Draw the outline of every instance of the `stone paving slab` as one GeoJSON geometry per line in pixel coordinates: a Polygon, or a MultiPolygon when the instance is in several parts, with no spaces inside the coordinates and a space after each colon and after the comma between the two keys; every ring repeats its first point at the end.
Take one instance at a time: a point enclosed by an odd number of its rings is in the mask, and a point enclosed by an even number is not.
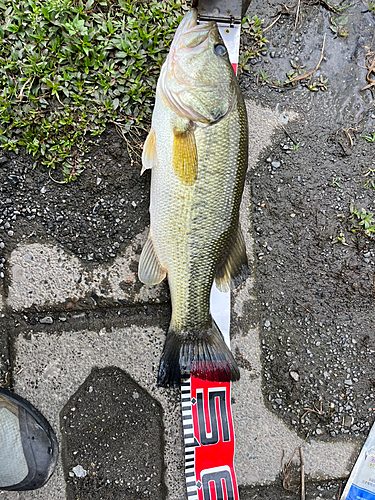
{"type": "Polygon", "coordinates": [[[11,280],[7,301],[8,305],[14,310],[19,310],[37,305],[54,305],[71,299],[76,300],[93,293],[99,297],[111,298],[116,301],[121,300],[129,303],[144,302],[151,300],[158,300],[160,287],[156,287],[151,290],[141,287],[140,292],[136,293],[136,286],[139,282],[133,269],[137,266],[139,257],[136,253],[137,248],[146,241],[147,231],[144,231],[136,237],[126,250],[124,254],[117,258],[112,265],[85,268],[75,256],[70,255],[61,248],[52,245],[35,243],[28,245],[21,245],[13,251],[10,258],[11,280]]]}
{"type": "MultiPolygon", "coordinates": [[[[26,336],[20,335],[15,343],[16,354],[14,374],[15,390],[41,409],[59,433],[59,414],[70,398],[89,375],[93,367],[118,366],[162,404],[164,410],[166,483],[169,490],[168,500],[181,500],[186,498],[183,470],[183,447],[180,410],[176,391],[156,388],[156,373],[165,334],[158,326],[144,328],[138,325],[127,327],[96,331],[86,330],[75,332],[68,330],[56,335],[35,329],[26,336]]],[[[282,452],[289,456],[297,445],[303,444],[305,452],[306,472],[310,478],[334,478],[346,476],[350,470],[357,447],[354,442],[304,442],[271,412],[263,404],[259,333],[258,329],[249,325],[255,321],[246,313],[255,300],[252,277],[248,277],[234,294],[232,312],[232,350],[244,360],[240,382],[233,384],[233,411],[237,442],[235,465],[240,486],[272,483],[279,474],[282,452]]],[[[101,280],[105,280],[107,295],[139,302],[158,298],[158,286],[151,289],[143,286],[136,292],[136,277],[131,265],[137,260],[136,247],[146,238],[143,233],[138,235],[127,251],[110,266],[101,266],[87,270],[76,259],[57,247],[36,245],[20,245],[10,256],[11,284],[6,302],[9,307],[16,311],[37,305],[48,313],[48,308],[74,297],[82,297],[94,290],[101,292],[101,280]],[[128,295],[120,285],[124,281],[135,287],[128,295]]],[[[250,169],[254,166],[262,148],[269,144],[273,133],[279,123],[292,118],[247,102],[250,128],[250,169]]],[[[46,498],[60,500],[65,499],[65,483],[60,459],[56,473],[44,488],[35,492],[5,494],[7,499],[46,498]]],[[[241,209],[241,220],[250,261],[252,262],[252,242],[249,225],[250,188],[247,182],[241,209]]]]}

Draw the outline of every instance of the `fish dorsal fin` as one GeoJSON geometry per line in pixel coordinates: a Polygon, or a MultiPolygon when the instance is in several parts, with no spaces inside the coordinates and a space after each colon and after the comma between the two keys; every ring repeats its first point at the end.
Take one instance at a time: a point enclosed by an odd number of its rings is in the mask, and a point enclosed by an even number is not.
{"type": "Polygon", "coordinates": [[[142,165],[141,176],[145,170],[154,167],[157,163],[156,137],[155,131],[152,127],[147,137],[143,147],[142,158],[142,165]]]}
{"type": "Polygon", "coordinates": [[[237,228],[234,241],[231,244],[227,255],[216,270],[215,279],[216,286],[222,291],[228,291],[231,279],[238,278],[248,266],[248,262],[246,254],[246,249],[242,232],[239,222],[237,228]]]}
{"type": "Polygon", "coordinates": [[[172,160],[174,172],[181,183],[187,186],[192,186],[195,182],[197,176],[198,166],[198,160],[196,144],[194,132],[194,127],[189,124],[182,129],[178,128],[174,128],[173,149],[173,153],[172,160]]]}
{"type": "Polygon", "coordinates": [[[148,285],[154,285],[160,283],[164,279],[166,275],[166,271],[161,265],[156,254],[152,240],[150,235],[149,235],[141,253],[138,269],[138,275],[140,280],[144,283],[148,285]]]}

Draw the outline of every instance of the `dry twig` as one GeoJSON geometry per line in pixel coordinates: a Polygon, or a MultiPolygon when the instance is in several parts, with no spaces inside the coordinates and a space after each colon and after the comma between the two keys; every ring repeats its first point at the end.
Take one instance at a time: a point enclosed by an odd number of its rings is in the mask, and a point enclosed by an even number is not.
{"type": "Polygon", "coordinates": [[[305,468],[304,457],[303,452],[302,445],[299,446],[300,460],[300,464],[301,484],[301,500],[305,500],[305,468]]]}
{"type": "Polygon", "coordinates": [[[345,134],[349,140],[351,146],[353,147],[354,143],[350,134],[350,132],[352,129],[355,133],[357,130],[351,127],[347,128],[349,129],[344,129],[344,128],[342,129],[345,134]]]}
{"type": "Polygon", "coordinates": [[[283,449],[281,464],[281,470],[283,478],[282,485],[283,483],[283,488],[288,491],[294,491],[291,487],[290,477],[292,469],[292,465],[293,459],[298,449],[298,446],[293,452],[293,453],[290,459],[289,459],[287,463],[284,462],[285,453],[283,449]]]}
{"type": "Polygon", "coordinates": [[[49,176],[52,181],[57,184],[65,184],[65,181],[58,181],[53,178],[51,174],[51,169],[49,169],[49,176]]]}
{"type": "Polygon", "coordinates": [[[297,145],[298,144],[289,133],[285,127],[281,124],[280,124],[286,134],[293,143],[295,145],[297,145]]]}
{"type": "Polygon", "coordinates": [[[279,13],[275,20],[268,26],[263,30],[263,34],[264,33],[272,28],[277,22],[280,18],[282,14],[280,13],[279,13]]]}
{"type": "Polygon", "coordinates": [[[131,140],[128,139],[127,135],[124,134],[123,128],[120,124],[114,121],[110,121],[115,125],[116,129],[119,134],[125,141],[131,165],[132,166],[135,164],[140,166],[141,161],[143,142],[141,139],[141,130],[145,131],[146,130],[142,127],[134,125],[126,132],[129,134],[131,140]]]}
{"type": "Polygon", "coordinates": [[[315,318],[314,314],[306,307],[302,304],[296,300],[295,301],[296,303],[303,308],[310,314],[315,318]]]}
{"type": "Polygon", "coordinates": [[[348,139],[350,146],[352,147],[354,146],[354,142],[352,137],[350,133],[350,130],[357,134],[358,128],[357,130],[358,125],[358,123],[356,128],[352,127],[348,127],[347,129],[342,128],[338,130],[337,131],[334,137],[335,137],[335,141],[340,145],[345,155],[348,156],[352,153],[351,152],[346,143],[345,143],[340,139],[339,134],[343,131],[347,140],[348,139]]]}
{"type": "Polygon", "coordinates": [[[374,93],[375,87],[375,52],[371,51],[364,55],[367,72],[366,79],[368,83],[369,84],[364,87],[359,91],[363,91],[369,89],[370,89],[372,93],[374,93]]]}
{"type": "Polygon", "coordinates": [[[315,404],[314,402],[313,404],[313,408],[304,408],[302,409],[306,411],[305,412],[300,419],[301,421],[309,412],[314,413],[320,416],[323,416],[324,414],[321,400],[320,402],[320,408],[318,409],[315,404]]]}
{"type": "Polygon", "coordinates": [[[286,463],[284,460],[285,454],[284,450],[282,454],[281,465],[281,471],[283,479],[282,483],[284,489],[291,492],[296,493],[300,490],[300,500],[306,500],[305,491],[305,464],[303,450],[301,444],[300,446],[295,448],[291,457],[286,463]],[[298,450],[299,451],[300,463],[300,485],[296,488],[293,489],[291,486],[291,474],[293,470],[296,472],[297,464],[293,464],[293,460],[298,450]]]}
{"type": "Polygon", "coordinates": [[[301,80],[306,79],[312,76],[319,68],[324,56],[324,51],[326,34],[324,34],[322,47],[320,60],[315,68],[311,70],[304,74],[299,75],[293,78],[288,81],[281,84],[275,83],[277,82],[272,82],[272,84],[278,87],[280,87],[294,83],[301,80]]]}
{"type": "Polygon", "coordinates": [[[342,489],[342,485],[340,485],[339,493],[337,499],[338,500],[340,500],[341,496],[342,489]]]}
{"type": "Polygon", "coordinates": [[[298,0],[296,15],[294,29],[294,31],[296,31],[298,23],[299,17],[300,8],[301,0],[298,0]]]}
{"type": "Polygon", "coordinates": [[[9,372],[6,372],[4,376],[4,381],[3,385],[2,383],[0,387],[5,387],[8,383],[8,376],[9,372]]]}

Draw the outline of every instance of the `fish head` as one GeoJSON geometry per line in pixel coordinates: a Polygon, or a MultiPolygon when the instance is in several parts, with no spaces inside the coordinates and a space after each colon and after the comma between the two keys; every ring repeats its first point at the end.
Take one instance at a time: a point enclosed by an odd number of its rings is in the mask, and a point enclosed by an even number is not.
{"type": "Polygon", "coordinates": [[[197,24],[197,9],[191,9],[188,14],[184,17],[177,30],[158,82],[158,89],[165,101],[177,115],[195,122],[206,124],[212,124],[223,118],[232,107],[236,99],[237,81],[225,45],[221,37],[216,22],[197,24]]]}

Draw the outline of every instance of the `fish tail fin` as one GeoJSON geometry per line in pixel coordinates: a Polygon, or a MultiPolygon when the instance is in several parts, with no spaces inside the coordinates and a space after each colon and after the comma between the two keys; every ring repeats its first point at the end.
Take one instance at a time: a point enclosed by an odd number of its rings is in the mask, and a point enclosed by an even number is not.
{"type": "Polygon", "coordinates": [[[158,386],[165,387],[169,386],[178,388],[181,384],[181,376],[186,375],[190,375],[206,380],[221,382],[237,381],[240,377],[239,369],[231,352],[227,346],[220,331],[214,321],[211,327],[206,331],[196,334],[179,334],[169,329],[165,343],[159,367],[158,380],[158,386]]]}

